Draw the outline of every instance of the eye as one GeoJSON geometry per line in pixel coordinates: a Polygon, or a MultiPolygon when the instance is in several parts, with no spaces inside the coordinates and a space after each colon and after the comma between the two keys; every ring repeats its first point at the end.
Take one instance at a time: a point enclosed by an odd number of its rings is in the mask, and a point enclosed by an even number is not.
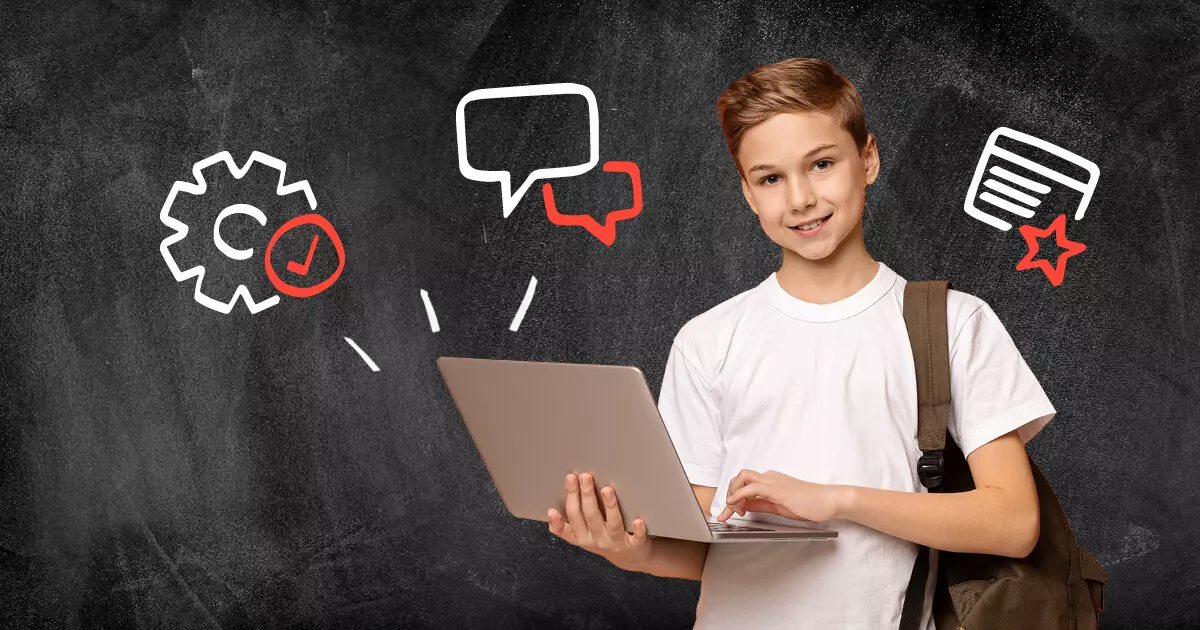
{"type": "Polygon", "coordinates": [[[766,181],[772,178],[778,178],[778,176],[773,174],[764,177],[759,180],[760,185],[761,184],[765,184],[772,183],[774,183],[766,181]]]}
{"type": "Polygon", "coordinates": [[[816,162],[815,164],[818,165],[823,163],[829,165],[825,168],[817,169],[823,171],[829,170],[832,166],[832,162],[830,160],[824,159],[816,162]]]}

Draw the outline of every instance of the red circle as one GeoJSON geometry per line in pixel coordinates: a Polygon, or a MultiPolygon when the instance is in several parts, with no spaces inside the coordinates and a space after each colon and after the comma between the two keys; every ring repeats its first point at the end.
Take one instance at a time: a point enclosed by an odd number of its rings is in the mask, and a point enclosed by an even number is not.
{"type": "Polygon", "coordinates": [[[278,291],[289,296],[300,298],[310,297],[328,288],[340,275],[345,265],[345,254],[342,242],[336,231],[328,220],[319,214],[312,213],[298,216],[286,222],[277,230],[268,243],[264,258],[265,267],[268,278],[278,291]],[[316,225],[324,231],[330,238],[335,248],[339,258],[339,264],[336,270],[328,279],[310,287],[296,287],[281,280],[271,265],[271,251],[281,235],[296,227],[309,224],[316,225]]]}

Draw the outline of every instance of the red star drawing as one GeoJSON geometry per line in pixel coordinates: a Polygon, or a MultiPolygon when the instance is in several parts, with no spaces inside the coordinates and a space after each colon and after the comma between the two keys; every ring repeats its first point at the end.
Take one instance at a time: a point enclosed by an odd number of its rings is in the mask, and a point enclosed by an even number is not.
{"type": "Polygon", "coordinates": [[[1024,270],[1036,268],[1041,268],[1047,277],[1055,287],[1061,285],[1065,273],[1066,261],[1069,257],[1083,252],[1086,248],[1085,244],[1068,240],[1065,234],[1066,214],[1059,214],[1046,229],[1039,229],[1029,225],[1020,225],[1019,230],[1029,247],[1029,251],[1016,266],[1016,270],[1024,270]],[[1050,236],[1051,232],[1055,234],[1056,244],[1066,250],[1058,255],[1057,261],[1052,267],[1047,259],[1032,260],[1039,250],[1039,240],[1044,237],[1050,236]]]}

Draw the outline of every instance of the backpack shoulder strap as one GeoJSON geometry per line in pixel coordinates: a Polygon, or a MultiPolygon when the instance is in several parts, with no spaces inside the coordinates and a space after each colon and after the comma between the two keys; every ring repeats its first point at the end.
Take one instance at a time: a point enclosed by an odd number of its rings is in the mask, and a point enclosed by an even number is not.
{"type": "Polygon", "coordinates": [[[923,486],[933,489],[939,486],[945,469],[943,451],[945,444],[950,406],[949,357],[946,301],[950,283],[944,280],[906,282],[903,312],[915,363],[918,400],[918,444],[923,453],[918,464],[918,472],[923,486]]]}
{"type": "MultiPolygon", "coordinates": [[[[915,366],[918,400],[918,446],[923,452],[918,461],[918,473],[921,483],[931,492],[939,490],[945,470],[944,450],[950,409],[949,355],[946,304],[949,282],[944,280],[906,282],[904,296],[903,313],[912,349],[915,366]]],[[[899,625],[900,630],[917,630],[922,616],[927,576],[930,567],[928,546],[920,546],[907,589],[899,625]]]]}

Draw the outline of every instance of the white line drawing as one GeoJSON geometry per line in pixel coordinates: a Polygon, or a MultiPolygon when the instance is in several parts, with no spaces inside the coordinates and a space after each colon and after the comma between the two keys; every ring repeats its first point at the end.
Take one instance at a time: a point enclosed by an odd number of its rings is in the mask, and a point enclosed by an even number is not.
{"type": "MultiPolygon", "coordinates": [[[[256,302],[245,285],[239,285],[227,303],[209,297],[202,292],[202,284],[206,267],[200,265],[181,271],[169,251],[170,246],[184,239],[190,230],[187,225],[168,215],[179,191],[200,196],[208,189],[202,170],[222,161],[236,179],[241,179],[256,161],[280,172],[276,194],[282,196],[297,192],[303,192],[311,210],[315,210],[317,205],[314,195],[306,180],[285,185],[286,164],[282,161],[257,151],[253,152],[241,168],[237,168],[229,151],[222,151],[194,164],[192,170],[195,183],[180,181],[175,182],[160,212],[160,222],[177,231],[160,242],[160,251],[176,281],[181,282],[190,278],[195,278],[194,298],[197,303],[223,314],[230,314],[239,297],[243,299],[252,315],[277,304],[280,300],[277,294],[256,302]]],[[[248,250],[221,249],[222,253],[235,259],[248,250]]],[[[244,208],[230,212],[232,206],[222,211],[233,213],[240,212],[259,218],[244,208]]],[[[221,245],[218,220],[218,226],[214,227],[214,239],[221,245]]],[[[265,218],[259,222],[265,224],[265,218]]]]}
{"type": "MultiPolygon", "coordinates": [[[[976,196],[990,156],[994,156],[1022,167],[1047,179],[1082,193],[1082,197],[1074,216],[1075,221],[1082,219],[1096,187],[1099,175],[1098,166],[1093,162],[1058,146],[1030,135],[1005,127],[999,127],[991,133],[978,163],[964,203],[964,209],[970,216],[1001,230],[1011,230],[1012,224],[975,207],[976,196]],[[1088,177],[1086,182],[1082,182],[1009,150],[996,146],[996,141],[1001,135],[1050,153],[1087,171],[1088,177]]],[[[989,178],[982,183],[988,190],[979,194],[978,199],[995,207],[1024,218],[1031,218],[1036,214],[1030,207],[1037,207],[1041,200],[1028,193],[997,180],[989,178]]],[[[998,165],[986,169],[990,174],[1033,192],[1044,195],[1052,190],[1050,186],[1013,173],[998,165]]]]}
{"type": "Polygon", "coordinates": [[[420,294],[424,304],[431,327],[432,332],[436,333],[440,330],[434,309],[429,299],[428,292],[421,288],[420,294]]]}
{"type": "Polygon", "coordinates": [[[349,337],[344,337],[345,341],[355,350],[366,363],[370,369],[374,372],[380,371],[378,367],[372,359],[349,337]]]}
{"type": "Polygon", "coordinates": [[[989,192],[985,192],[979,195],[980,200],[986,201],[996,206],[1011,212],[1025,218],[1031,218],[1035,215],[1034,211],[996,196],[989,192]]]}
{"type": "Polygon", "coordinates": [[[510,331],[516,332],[521,324],[533,296],[537,282],[535,277],[531,275],[531,280],[521,304],[509,328],[510,331]]]}
{"type": "MultiPolygon", "coordinates": [[[[1052,189],[1048,186],[1028,179],[1015,174],[999,166],[994,166],[989,169],[990,173],[1010,181],[1040,194],[1046,194],[1052,189]]],[[[995,180],[987,180],[991,182],[995,180]]]]}
{"type": "Polygon", "coordinates": [[[224,219],[233,214],[244,214],[252,217],[262,226],[266,225],[267,218],[262,211],[248,204],[233,204],[220,212],[214,224],[213,233],[214,243],[223,254],[235,260],[247,260],[253,255],[253,248],[238,250],[228,245],[220,235],[220,226],[224,219]]]}
{"type": "Polygon", "coordinates": [[[499,182],[501,186],[503,216],[507,219],[534,180],[539,179],[570,177],[586,173],[598,163],[599,149],[599,122],[597,102],[594,93],[586,86],[574,83],[545,84],[478,89],[470,92],[459,101],[456,112],[457,145],[460,171],[465,178],[482,182],[499,182]],[[568,94],[582,95],[587,101],[588,107],[590,140],[589,159],[586,163],[572,166],[536,169],[530,173],[514,193],[511,192],[511,173],[504,170],[493,171],[479,170],[470,166],[467,156],[465,120],[465,105],[476,100],[568,94]]]}
{"type": "MultiPolygon", "coordinates": [[[[1035,207],[1041,204],[1041,200],[997,181],[993,179],[989,179],[984,182],[985,186],[1015,199],[1029,206],[1035,207]]],[[[991,194],[986,192],[983,194],[991,194]]]]}

